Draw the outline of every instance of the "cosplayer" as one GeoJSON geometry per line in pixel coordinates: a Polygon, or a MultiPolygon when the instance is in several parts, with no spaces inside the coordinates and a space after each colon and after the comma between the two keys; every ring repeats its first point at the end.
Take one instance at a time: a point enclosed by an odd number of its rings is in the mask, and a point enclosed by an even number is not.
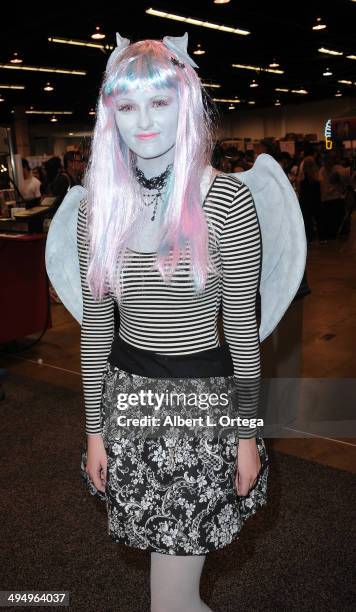
{"type": "Polygon", "coordinates": [[[60,298],[81,325],[81,359],[87,436],[81,464],[82,476],[90,491],[105,501],[108,515],[108,534],[117,542],[151,553],[151,610],[157,612],[200,612],[211,609],[200,599],[199,584],[206,555],[236,540],[246,520],[266,503],[268,468],[266,447],[256,422],[260,372],[260,343],[277,325],[298,290],[304,272],[306,249],[303,221],[294,191],[276,162],[267,155],[261,155],[249,172],[233,175],[219,173],[211,167],[212,131],[195,62],[188,56],[187,35],[131,43],[117,35],[117,47],[109,58],[100,92],[91,155],[83,187],[72,188],[53,219],[47,239],[46,256],[47,272],[60,298]],[[229,411],[242,419],[237,426],[223,427],[217,423],[229,411]],[[217,324],[221,304],[225,341],[220,345],[217,324]],[[205,398],[199,405],[177,401],[183,396],[205,398]],[[258,291],[261,296],[261,324],[257,323],[256,302],[258,291]],[[202,414],[210,416],[216,427],[204,427],[202,414]],[[120,325],[117,331],[114,321],[115,302],[119,308],[120,325]],[[209,392],[219,399],[207,407],[209,392]],[[182,421],[187,427],[175,426],[182,421]]]}

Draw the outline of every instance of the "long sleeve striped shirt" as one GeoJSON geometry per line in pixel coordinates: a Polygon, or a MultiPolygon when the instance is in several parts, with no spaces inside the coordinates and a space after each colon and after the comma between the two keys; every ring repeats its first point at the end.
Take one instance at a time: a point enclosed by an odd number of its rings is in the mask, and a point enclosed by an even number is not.
{"type": "MultiPolygon", "coordinates": [[[[170,284],[165,284],[159,272],[153,268],[156,254],[128,250],[125,258],[123,298],[119,305],[120,321],[119,331],[115,332],[114,321],[115,296],[111,291],[100,302],[94,301],[86,280],[88,261],[88,247],[86,239],[86,200],[81,201],[78,214],[77,239],[83,298],[83,316],[81,334],[81,362],[87,434],[100,434],[100,412],[102,376],[111,348],[115,333],[119,334],[122,339],[133,346],[162,354],[177,355],[190,354],[219,346],[217,321],[221,303],[224,333],[233,360],[234,374],[240,387],[240,417],[256,417],[260,376],[260,347],[256,309],[256,302],[260,279],[262,248],[261,233],[254,201],[249,188],[238,179],[226,174],[218,174],[212,183],[203,204],[209,227],[209,244],[214,245],[211,251],[213,261],[220,274],[209,273],[204,291],[197,295],[185,264],[180,262],[170,284]],[[216,242],[210,239],[213,232],[216,242]]],[[[257,430],[241,426],[239,437],[254,437],[257,430]]]]}

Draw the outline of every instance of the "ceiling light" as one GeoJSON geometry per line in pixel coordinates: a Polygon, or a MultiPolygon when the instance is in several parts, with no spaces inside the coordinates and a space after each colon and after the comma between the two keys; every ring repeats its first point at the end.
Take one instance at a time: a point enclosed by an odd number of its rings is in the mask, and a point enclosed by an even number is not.
{"type": "Polygon", "coordinates": [[[11,58],[10,63],[15,64],[19,64],[23,62],[23,60],[19,57],[17,52],[16,51],[13,55],[12,60],[11,58]]]}
{"type": "Polygon", "coordinates": [[[1,93],[0,96],[0,102],[4,102],[5,100],[3,96],[2,95],[1,93]]]}
{"type": "Polygon", "coordinates": [[[95,115],[96,113],[94,109],[92,109],[94,108],[90,109],[89,114],[90,115],[95,115]]]}
{"type": "Polygon", "coordinates": [[[51,116],[58,115],[72,115],[74,111],[54,111],[40,110],[36,110],[30,109],[32,110],[26,110],[25,112],[26,114],[43,115],[53,115],[51,116]]]}
{"type": "Polygon", "coordinates": [[[226,4],[230,2],[230,0],[214,0],[214,3],[217,4],[226,4]]]}
{"type": "Polygon", "coordinates": [[[74,133],[73,132],[69,132],[68,135],[70,136],[74,136],[74,133]]]}
{"type": "Polygon", "coordinates": [[[149,8],[145,12],[150,15],[169,19],[187,23],[198,26],[222,31],[232,33],[243,35],[248,35],[251,33],[249,31],[238,28],[213,23],[188,17],[185,17],[170,13],[149,8]]]}
{"type": "Polygon", "coordinates": [[[53,117],[49,120],[52,122],[58,122],[58,120],[55,116],[51,116],[53,117]]]}
{"type": "Polygon", "coordinates": [[[356,60],[356,55],[350,54],[352,55],[347,55],[346,58],[354,60],[356,60]]]}
{"type": "Polygon", "coordinates": [[[343,52],[333,50],[323,47],[322,47],[318,49],[319,52],[332,55],[338,56],[343,55],[343,52]]]}
{"type": "Polygon", "coordinates": [[[44,89],[44,91],[50,92],[54,90],[54,87],[48,82],[47,82],[43,89],[44,89]]]}
{"type": "Polygon", "coordinates": [[[38,67],[34,66],[21,66],[9,64],[0,64],[0,69],[11,69],[29,71],[54,73],[63,74],[68,74],[78,76],[86,76],[87,72],[78,70],[72,70],[57,68],[38,67]]]}
{"type": "Polygon", "coordinates": [[[254,100],[250,100],[249,99],[248,104],[253,105],[255,104],[255,101],[254,100]]]}
{"type": "Polygon", "coordinates": [[[112,45],[96,43],[92,42],[88,42],[75,39],[70,39],[58,37],[48,37],[48,41],[54,43],[58,43],[71,45],[76,46],[82,46],[91,48],[95,48],[101,50],[113,50],[114,48],[112,45]]]}
{"type": "Polygon", "coordinates": [[[193,50],[193,54],[200,55],[205,54],[205,50],[201,48],[201,44],[197,44],[197,48],[194,52],[193,50]]]}
{"type": "Polygon", "coordinates": [[[96,26],[95,31],[91,36],[92,39],[99,40],[103,39],[107,36],[101,32],[99,26],[96,26]]]}
{"type": "Polygon", "coordinates": [[[308,94],[308,91],[304,89],[292,89],[291,91],[292,93],[303,94],[308,94]]]}
{"type": "Polygon", "coordinates": [[[351,85],[356,84],[354,83],[350,80],[346,80],[342,79],[343,80],[338,80],[337,82],[342,84],[351,85]]]}
{"type": "Polygon", "coordinates": [[[283,70],[268,68],[263,68],[258,66],[239,64],[232,64],[232,67],[236,68],[252,70],[260,72],[266,72],[279,74],[283,74],[284,72],[283,70]]]}
{"type": "Polygon", "coordinates": [[[331,76],[333,74],[331,70],[328,68],[326,68],[323,73],[323,76],[331,76]]]}
{"type": "Polygon", "coordinates": [[[317,17],[316,22],[317,23],[313,26],[312,27],[313,30],[321,30],[326,28],[326,24],[322,21],[321,17],[317,17]]]}
{"type": "Polygon", "coordinates": [[[23,85],[10,85],[0,84],[0,89],[9,89],[20,90],[24,90],[25,88],[25,86],[23,85]]]}
{"type": "Polygon", "coordinates": [[[251,87],[258,87],[259,85],[254,78],[251,83],[248,85],[251,87]]]}
{"type": "Polygon", "coordinates": [[[277,68],[281,65],[277,62],[276,61],[274,57],[273,62],[272,61],[269,65],[270,68],[277,68]]]}
{"type": "Polygon", "coordinates": [[[282,92],[289,92],[289,89],[285,88],[275,88],[275,91],[282,92]]]}
{"type": "Polygon", "coordinates": [[[229,103],[231,104],[240,103],[240,100],[237,98],[231,99],[213,98],[213,100],[214,102],[229,103]]]}
{"type": "Polygon", "coordinates": [[[274,104],[276,106],[280,106],[281,104],[279,100],[277,99],[274,104]]]}
{"type": "Polygon", "coordinates": [[[202,86],[208,88],[220,88],[221,86],[220,84],[206,83],[202,83],[202,86]]]}
{"type": "Polygon", "coordinates": [[[234,110],[235,108],[235,106],[234,105],[230,105],[228,108],[230,109],[228,110],[234,110]]]}
{"type": "Polygon", "coordinates": [[[341,91],[340,93],[340,90],[337,90],[336,94],[335,92],[335,97],[341,97],[343,95],[341,91]]]}

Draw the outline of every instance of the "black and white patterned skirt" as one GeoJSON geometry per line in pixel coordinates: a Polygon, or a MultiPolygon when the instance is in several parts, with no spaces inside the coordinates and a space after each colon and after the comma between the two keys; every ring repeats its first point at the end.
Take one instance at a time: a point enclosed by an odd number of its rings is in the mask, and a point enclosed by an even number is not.
{"type": "Polygon", "coordinates": [[[87,459],[87,448],[84,442],[81,460],[81,476],[91,494],[99,496],[106,504],[108,519],[108,533],[115,541],[134,548],[174,555],[201,555],[224,547],[237,538],[245,521],[267,502],[268,458],[263,438],[257,434],[256,441],[261,463],[261,468],[256,483],[246,496],[238,496],[235,483],[237,467],[238,427],[231,423],[235,415],[233,404],[234,382],[231,358],[227,345],[186,356],[167,356],[135,348],[117,337],[102,376],[101,429],[108,460],[107,479],[105,494],[97,490],[85,470],[87,459]]]}

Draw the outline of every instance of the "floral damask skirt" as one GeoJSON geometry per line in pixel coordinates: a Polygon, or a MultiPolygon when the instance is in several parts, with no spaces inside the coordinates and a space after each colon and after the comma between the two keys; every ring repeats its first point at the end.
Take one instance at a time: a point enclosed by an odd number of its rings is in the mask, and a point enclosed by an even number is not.
{"type": "MultiPolygon", "coordinates": [[[[256,483],[246,496],[238,496],[235,481],[237,468],[238,428],[230,423],[234,416],[231,401],[225,401],[233,395],[234,380],[232,375],[180,377],[173,358],[164,359],[165,371],[179,376],[147,376],[122,369],[121,364],[142,373],[142,367],[133,367],[124,358],[127,353],[122,353],[119,367],[108,360],[102,378],[101,429],[108,460],[107,479],[105,494],[97,490],[85,470],[87,459],[87,449],[84,443],[81,461],[81,476],[91,495],[96,495],[106,503],[108,518],[108,534],[115,541],[134,548],[174,555],[201,555],[224,547],[237,538],[245,521],[267,502],[268,458],[263,438],[257,435],[256,442],[262,464],[256,483]],[[208,394],[219,397],[213,404],[206,400],[208,394]]],[[[135,354],[147,360],[150,352],[134,348],[135,354]]],[[[209,355],[210,360],[212,351],[203,351],[200,356],[209,355]]],[[[219,350],[213,349],[215,358],[219,358],[219,350]]],[[[203,371],[200,367],[195,369],[199,374],[203,371]]],[[[194,371],[194,360],[189,364],[194,371]]],[[[212,372],[210,364],[206,372],[212,372]]]]}

